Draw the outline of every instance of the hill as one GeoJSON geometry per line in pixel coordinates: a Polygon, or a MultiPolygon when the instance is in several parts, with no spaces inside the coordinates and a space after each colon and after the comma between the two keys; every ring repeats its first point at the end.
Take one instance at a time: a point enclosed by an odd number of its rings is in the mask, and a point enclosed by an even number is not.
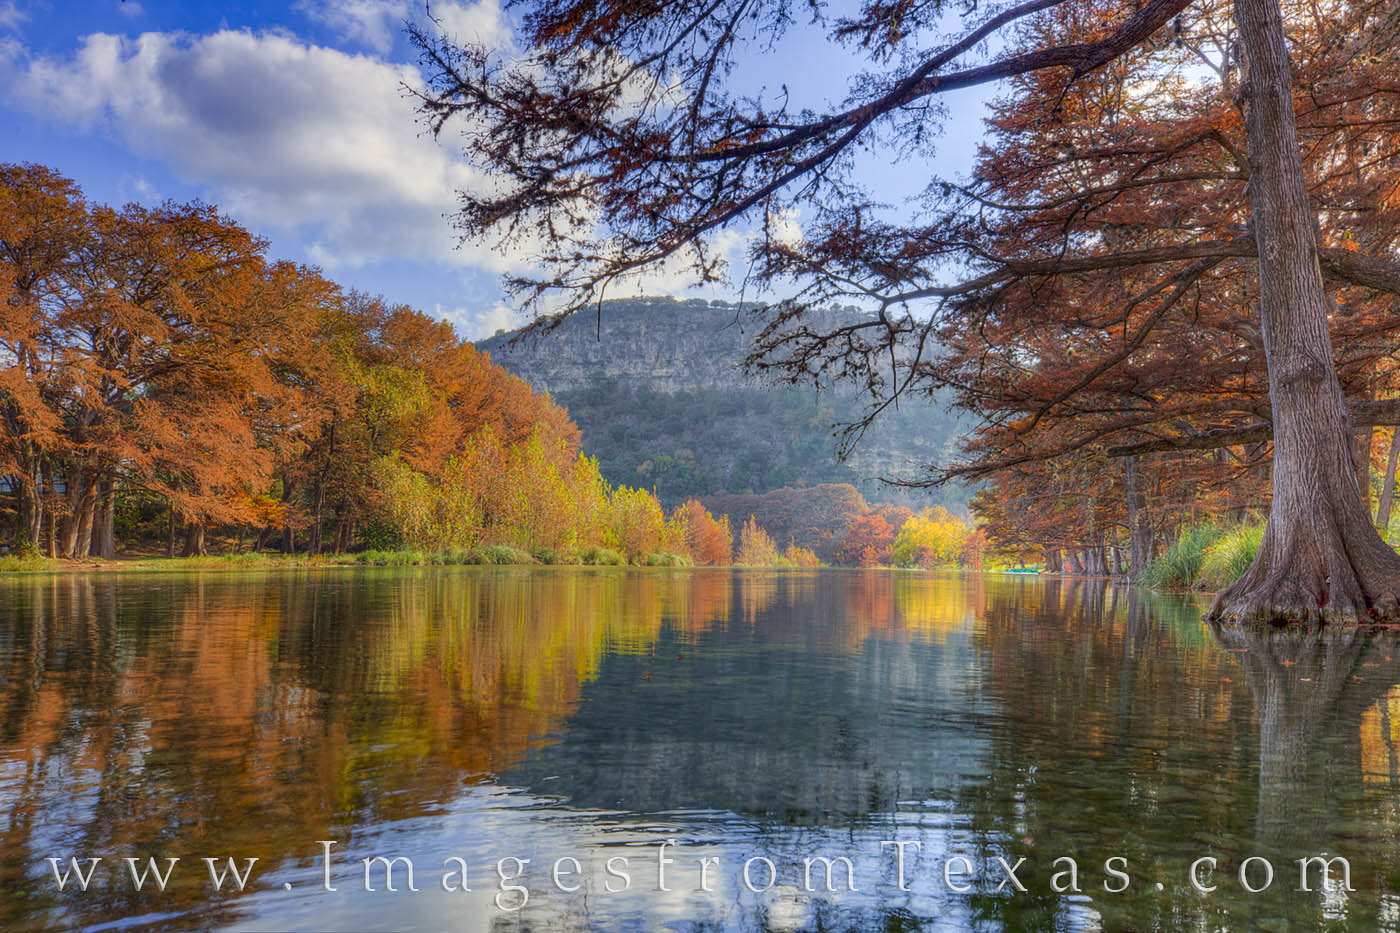
{"type": "MultiPolygon", "coordinates": [[[[653,488],[667,508],[689,497],[719,493],[752,494],[780,488],[849,483],[867,499],[919,508],[936,503],[964,511],[968,492],[962,489],[912,490],[880,483],[881,477],[916,477],[926,464],[948,460],[965,430],[965,422],[941,406],[909,400],[877,422],[845,462],[838,460],[833,424],[857,418],[862,402],[851,390],[818,392],[810,387],[775,385],[745,374],[741,365],[756,330],[734,304],[693,299],[641,298],[604,302],[599,317],[585,313],[567,319],[552,332],[512,343],[513,331],[477,343],[498,363],[563,404],[582,430],[584,451],[598,458],[603,473],[611,483],[653,488]]],[[[859,313],[848,308],[825,313],[855,317],[859,313]]]]}

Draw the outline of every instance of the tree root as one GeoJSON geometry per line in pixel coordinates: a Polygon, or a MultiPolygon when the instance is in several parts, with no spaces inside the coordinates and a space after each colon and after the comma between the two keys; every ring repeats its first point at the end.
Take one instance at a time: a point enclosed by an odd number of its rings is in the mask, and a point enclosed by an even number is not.
{"type": "Polygon", "coordinates": [[[1400,557],[1367,526],[1353,538],[1336,532],[1317,534],[1315,529],[1269,529],[1253,564],[1240,579],[1219,594],[1206,616],[1208,621],[1251,627],[1392,624],[1400,622],[1400,557]]]}

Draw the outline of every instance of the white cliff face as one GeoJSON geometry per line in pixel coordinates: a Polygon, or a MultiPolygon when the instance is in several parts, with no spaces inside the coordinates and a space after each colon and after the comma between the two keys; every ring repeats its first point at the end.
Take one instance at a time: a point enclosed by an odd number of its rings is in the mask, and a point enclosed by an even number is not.
{"type": "MultiPolygon", "coordinates": [[[[721,492],[760,492],[783,486],[850,483],[872,502],[895,502],[917,508],[940,502],[955,508],[968,497],[964,490],[919,491],[887,486],[879,478],[915,477],[929,464],[948,460],[965,430],[966,418],[912,399],[878,421],[844,463],[839,460],[832,424],[857,418],[863,401],[847,388],[818,393],[811,387],[779,385],[745,372],[742,364],[760,325],[734,305],[700,300],[644,298],[604,302],[600,317],[586,310],[568,319],[552,331],[510,342],[514,334],[500,334],[478,344],[494,361],[551,394],[568,409],[583,431],[585,452],[596,456],[611,483],[654,488],[668,507],[687,497],[721,492]]],[[[826,312],[833,315],[856,315],[854,309],[826,312]]]]}
{"type": "Polygon", "coordinates": [[[743,373],[742,361],[757,330],[752,321],[740,317],[737,306],[698,300],[684,301],[659,297],[605,302],[599,315],[585,311],[577,314],[547,334],[510,343],[513,332],[484,340],[477,345],[491,354],[493,360],[552,394],[585,388],[601,379],[663,392],[679,392],[763,385],[760,381],[743,373]]]}

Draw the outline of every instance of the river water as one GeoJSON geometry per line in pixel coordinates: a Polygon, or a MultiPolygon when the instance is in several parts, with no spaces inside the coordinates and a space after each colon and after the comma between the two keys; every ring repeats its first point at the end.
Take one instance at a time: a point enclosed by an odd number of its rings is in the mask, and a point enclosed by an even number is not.
{"type": "Polygon", "coordinates": [[[1400,638],[1371,630],[1312,635],[1216,632],[1200,621],[1203,602],[1107,585],[1011,576],[889,572],[460,568],[330,569],[326,570],[30,576],[0,580],[0,927],[7,929],[698,930],[1393,929],[1400,923],[1400,638]],[[1314,861],[1304,891],[1297,860],[1326,855],[1330,881],[1314,861]]]}

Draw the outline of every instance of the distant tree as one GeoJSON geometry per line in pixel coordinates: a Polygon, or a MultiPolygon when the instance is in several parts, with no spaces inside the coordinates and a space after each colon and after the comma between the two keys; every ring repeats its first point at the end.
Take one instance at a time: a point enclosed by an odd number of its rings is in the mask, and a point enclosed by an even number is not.
{"type": "Polygon", "coordinates": [[[837,555],[837,560],[841,563],[868,567],[884,565],[890,563],[895,531],[881,514],[873,510],[865,513],[849,526],[837,555]]]}
{"type": "Polygon", "coordinates": [[[784,564],[801,568],[813,568],[821,566],[821,561],[814,552],[809,549],[801,547],[790,542],[784,549],[781,556],[781,560],[784,564]]]}
{"type": "Polygon", "coordinates": [[[698,500],[690,499],[677,509],[676,518],[683,528],[685,547],[696,565],[727,565],[733,561],[733,543],[727,515],[718,521],[698,500]]]}
{"type": "Polygon", "coordinates": [[[703,497],[702,501],[713,513],[734,516],[751,515],[774,540],[787,540],[814,551],[821,560],[833,561],[847,526],[870,507],[858,491],[850,484],[822,484],[803,488],[784,487],[755,495],[740,495],[721,493],[703,497]]]}
{"type": "Polygon", "coordinates": [[[739,544],[734,557],[735,564],[742,566],[774,566],[780,563],[780,554],[773,540],[751,515],[741,528],[739,544]]]}
{"type": "Polygon", "coordinates": [[[929,568],[964,564],[964,547],[972,531],[965,522],[939,506],[911,517],[900,526],[891,548],[891,560],[896,566],[929,568]]]}

